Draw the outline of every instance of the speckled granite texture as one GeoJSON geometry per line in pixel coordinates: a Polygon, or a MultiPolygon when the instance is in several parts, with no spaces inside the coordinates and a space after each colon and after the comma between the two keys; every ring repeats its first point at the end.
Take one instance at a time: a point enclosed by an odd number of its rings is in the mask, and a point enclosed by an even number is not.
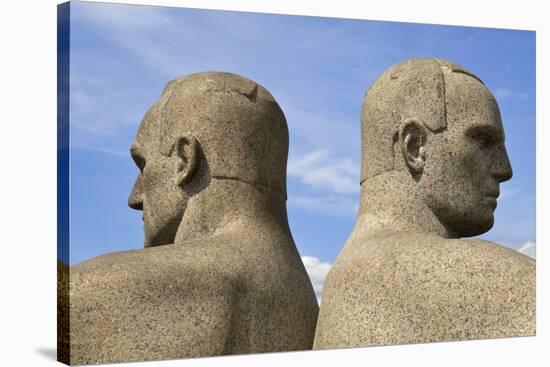
{"type": "Polygon", "coordinates": [[[283,113],[269,92],[252,81],[233,74],[212,72],[191,75],[169,82],[160,99],[145,116],[131,153],[141,171],[129,199],[130,207],[143,211],[145,239],[144,249],[104,255],[73,266],[70,279],[71,363],[82,364],[178,358],[311,349],[318,312],[318,307],[313,289],[290,233],[286,212],[286,162],[288,150],[288,130],[283,113]]]}
{"type": "Polygon", "coordinates": [[[535,260],[489,241],[460,239],[484,233],[492,227],[500,184],[513,176],[504,143],[504,135],[498,106],[494,98],[478,77],[452,62],[438,59],[413,59],[394,65],[381,75],[366,94],[362,110],[362,163],[360,208],[355,227],[336,260],[325,283],[313,349],[458,340],[535,335],[535,260]]]}
{"type": "Polygon", "coordinates": [[[66,364],[70,364],[70,329],[69,306],[70,305],[69,298],[69,267],[70,266],[59,260],[57,262],[57,347],[57,360],[66,364]]]}

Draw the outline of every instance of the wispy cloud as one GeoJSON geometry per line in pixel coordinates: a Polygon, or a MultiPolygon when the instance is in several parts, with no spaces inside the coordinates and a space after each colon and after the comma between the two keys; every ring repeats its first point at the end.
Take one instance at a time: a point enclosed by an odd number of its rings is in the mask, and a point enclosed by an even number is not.
{"type": "Polygon", "coordinates": [[[289,162],[287,172],[289,176],[296,177],[304,184],[311,186],[318,189],[322,189],[341,194],[351,194],[359,192],[360,188],[359,181],[359,165],[348,159],[337,158],[327,149],[313,151],[301,157],[293,159],[289,162]]]}
{"type": "Polygon", "coordinates": [[[505,201],[509,200],[513,198],[518,194],[520,194],[520,190],[516,187],[510,186],[510,184],[502,186],[499,197],[499,202],[505,201]]]}
{"type": "Polygon", "coordinates": [[[527,241],[516,250],[519,251],[519,252],[533,258],[536,258],[536,243],[532,241],[527,241]]]}
{"type": "Polygon", "coordinates": [[[290,196],[288,200],[288,205],[294,207],[305,209],[331,216],[346,216],[351,217],[355,216],[358,210],[358,201],[353,198],[351,198],[341,195],[327,195],[325,196],[290,196]]]}
{"type": "Polygon", "coordinates": [[[527,99],[528,97],[528,93],[524,92],[518,92],[504,87],[500,87],[496,89],[495,88],[494,94],[497,99],[503,99],[514,98],[527,99]]]}
{"type": "Polygon", "coordinates": [[[333,154],[327,149],[317,149],[298,157],[290,159],[287,171],[288,177],[297,179],[304,193],[290,194],[288,201],[289,206],[305,209],[318,213],[331,216],[354,216],[358,209],[358,194],[360,190],[359,179],[359,166],[350,159],[333,154]]]}
{"type": "Polygon", "coordinates": [[[536,216],[536,199],[534,189],[534,180],[526,180],[524,175],[522,179],[516,181],[515,176],[512,180],[501,185],[497,208],[495,212],[495,219],[493,228],[488,232],[479,237],[516,249],[525,243],[527,239],[534,238],[536,223],[534,219],[536,216]]]}
{"type": "Polygon", "coordinates": [[[86,6],[86,13],[80,13],[88,17],[88,19],[104,26],[112,27],[116,27],[123,30],[131,30],[137,27],[145,29],[154,29],[160,26],[170,24],[171,20],[167,15],[164,8],[160,7],[146,6],[125,6],[121,4],[111,4],[107,3],[100,6],[84,4],[77,4],[80,6],[86,6]]]}
{"type": "MultiPolygon", "coordinates": [[[[109,136],[113,137],[130,130],[134,133],[148,105],[154,101],[147,102],[148,96],[152,92],[136,88],[123,88],[110,78],[99,76],[92,78],[88,76],[86,70],[81,63],[77,63],[71,70],[70,93],[70,116],[72,131],[72,138],[77,141],[109,136]],[[144,104],[144,107],[136,107],[144,104]]],[[[77,51],[75,58],[79,56],[77,51]]],[[[153,92],[161,93],[155,90],[153,92]]]]}
{"type": "Polygon", "coordinates": [[[186,37],[182,25],[175,23],[166,8],[145,6],[127,6],[119,4],[108,4],[78,3],[73,13],[75,20],[93,26],[96,32],[120,48],[125,49],[133,53],[145,64],[160,71],[172,74],[178,70],[177,61],[166,51],[175,49],[171,47],[165,47],[168,40],[183,41],[186,37]]]}
{"type": "Polygon", "coordinates": [[[129,151],[123,151],[105,147],[96,146],[78,145],[74,145],[73,143],[72,148],[74,148],[84,150],[112,155],[112,156],[130,159],[130,155],[129,151]]]}
{"type": "Polygon", "coordinates": [[[318,301],[320,304],[323,291],[324,283],[327,276],[332,266],[331,262],[322,262],[319,258],[311,256],[302,256],[301,258],[305,266],[307,272],[311,280],[318,301]]]}

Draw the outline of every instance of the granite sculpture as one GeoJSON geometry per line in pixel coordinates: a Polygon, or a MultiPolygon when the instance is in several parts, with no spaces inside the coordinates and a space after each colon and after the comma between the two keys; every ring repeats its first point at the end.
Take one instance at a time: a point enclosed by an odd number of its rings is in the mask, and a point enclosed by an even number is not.
{"type": "Polygon", "coordinates": [[[205,72],[176,79],[168,83],[160,99],[145,115],[130,153],[141,171],[128,200],[130,207],[143,211],[145,248],[100,256],[71,267],[70,304],[71,363],[88,364],[312,349],[318,306],[312,286],[291,235],[286,214],[286,166],[288,150],[288,130],[283,112],[270,93],[257,83],[238,75],[218,72],[205,72]]]}
{"type": "Polygon", "coordinates": [[[463,67],[442,59],[412,59],[392,66],[379,77],[366,93],[361,114],[362,131],[361,198],[356,225],[326,278],[313,349],[445,341],[535,335],[535,260],[489,241],[461,238],[479,235],[492,228],[500,184],[513,176],[504,141],[504,132],[497,102],[481,80],[463,67]]]}

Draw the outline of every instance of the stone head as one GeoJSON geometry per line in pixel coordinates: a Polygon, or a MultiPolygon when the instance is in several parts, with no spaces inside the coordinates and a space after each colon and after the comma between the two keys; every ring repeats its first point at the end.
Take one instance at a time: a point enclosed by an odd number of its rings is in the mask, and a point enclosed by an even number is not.
{"type": "Polygon", "coordinates": [[[162,110],[160,148],[164,156],[179,159],[180,170],[178,180],[180,185],[190,183],[200,168],[207,169],[206,175],[211,178],[241,181],[277,192],[286,198],[286,167],[288,151],[288,130],[284,114],[270,93],[264,88],[251,80],[235,74],[216,72],[206,72],[192,75],[175,80],[167,87],[169,94],[162,110]]]}
{"type": "Polygon", "coordinates": [[[500,183],[511,178],[512,171],[504,144],[504,133],[498,106],[493,96],[480,79],[469,71],[449,61],[438,59],[413,59],[392,66],[382,74],[366,93],[361,115],[362,125],[362,159],[361,182],[389,171],[403,171],[405,179],[410,181],[425,204],[450,232],[459,237],[473,236],[486,232],[492,227],[500,183]]]}
{"type": "Polygon", "coordinates": [[[128,200],[129,206],[134,209],[143,211],[142,217],[144,224],[144,247],[148,247],[169,244],[173,243],[188,201],[188,195],[176,183],[171,174],[175,169],[175,162],[162,155],[160,149],[161,115],[163,106],[166,101],[167,94],[165,90],[159,100],[148,110],[143,118],[130,152],[139,172],[128,200]]]}
{"type": "Polygon", "coordinates": [[[286,196],[286,167],[288,151],[288,130],[284,114],[270,93],[257,83],[238,75],[219,72],[203,72],[169,81],[160,99],[145,115],[132,149],[132,155],[141,171],[129,200],[129,205],[144,212],[146,246],[173,242],[190,197],[204,189],[211,179],[232,180],[248,183],[274,192],[284,200],[286,196]]]}

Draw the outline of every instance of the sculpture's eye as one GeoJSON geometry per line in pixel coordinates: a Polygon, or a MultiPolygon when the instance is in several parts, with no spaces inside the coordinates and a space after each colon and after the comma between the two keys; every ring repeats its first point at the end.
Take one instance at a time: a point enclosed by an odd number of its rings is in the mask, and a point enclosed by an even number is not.
{"type": "Polygon", "coordinates": [[[478,143],[481,148],[485,148],[486,147],[492,143],[493,139],[492,137],[486,134],[479,134],[474,137],[475,139],[478,143]]]}

